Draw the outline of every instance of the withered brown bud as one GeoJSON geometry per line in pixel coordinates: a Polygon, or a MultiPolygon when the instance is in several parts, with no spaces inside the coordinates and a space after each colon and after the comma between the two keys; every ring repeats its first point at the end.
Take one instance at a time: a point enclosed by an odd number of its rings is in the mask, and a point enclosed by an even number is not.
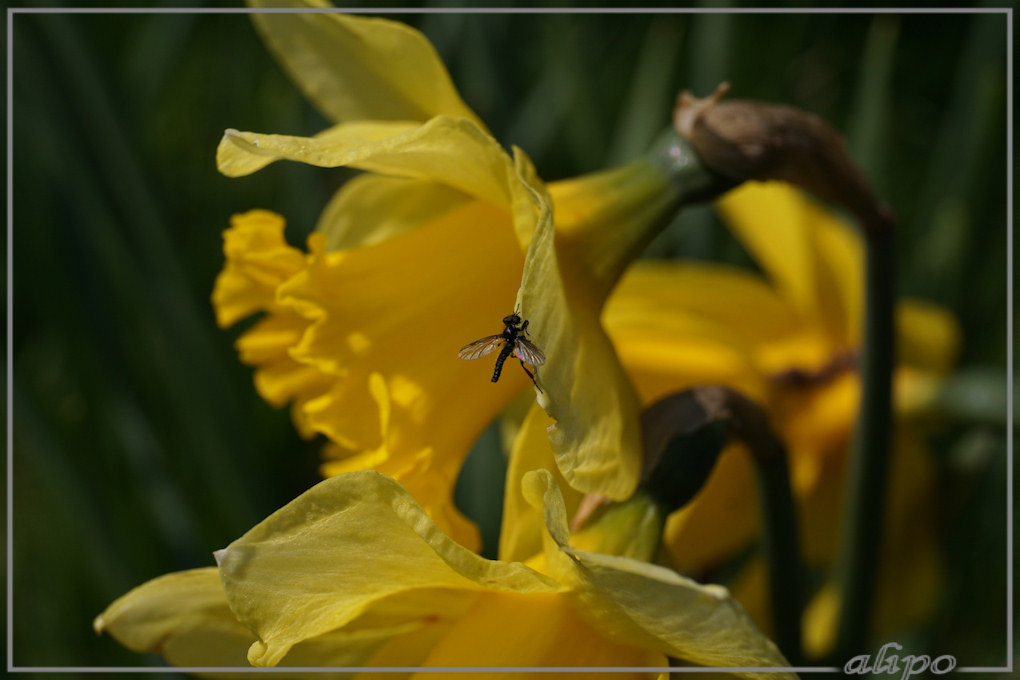
{"type": "Polygon", "coordinates": [[[851,211],[867,230],[882,231],[893,227],[893,217],[889,208],[876,200],[864,175],[851,161],[841,135],[819,117],[793,107],[746,100],[720,101],[729,89],[729,84],[724,82],[708,98],[698,99],[686,90],[679,95],[674,111],[674,128],[689,140],[707,167],[723,176],[737,181],[756,180],[781,180],[795,184],[851,211]]]}

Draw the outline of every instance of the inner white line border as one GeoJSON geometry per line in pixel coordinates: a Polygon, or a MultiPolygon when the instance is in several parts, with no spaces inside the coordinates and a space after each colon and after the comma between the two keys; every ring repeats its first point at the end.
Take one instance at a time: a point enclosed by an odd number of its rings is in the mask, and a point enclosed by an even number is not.
{"type": "Polygon", "coordinates": [[[820,673],[843,672],[838,667],[660,667],[277,667],[273,668],[140,666],[136,667],[24,667],[13,664],[13,260],[13,17],[19,14],[123,15],[186,14],[226,15],[294,13],[299,14],[337,13],[356,14],[740,14],[756,15],[777,14],[1005,14],[1007,36],[1006,52],[1007,128],[1006,134],[1007,322],[1007,463],[1006,479],[1008,512],[1006,517],[1007,665],[1000,667],[961,667],[954,670],[958,673],[997,673],[1013,671],[1013,412],[1013,195],[1013,11],[1012,7],[952,8],[627,8],[360,8],[106,8],[8,7],[7,12],[7,123],[6,138],[7,160],[7,357],[6,413],[7,475],[7,672],[152,673],[174,672],[185,673],[322,673],[331,672],[387,673],[486,672],[517,673],[619,673],[634,672],[667,673],[701,672],[820,673]]]}
{"type": "Polygon", "coordinates": [[[1011,12],[1011,8],[837,8],[678,8],[674,7],[610,8],[530,8],[498,7],[476,8],[465,7],[375,8],[360,7],[354,8],[189,8],[185,7],[165,8],[21,8],[8,8],[8,13],[21,14],[267,14],[278,13],[301,14],[335,13],[354,14],[993,14],[1011,12]]]}

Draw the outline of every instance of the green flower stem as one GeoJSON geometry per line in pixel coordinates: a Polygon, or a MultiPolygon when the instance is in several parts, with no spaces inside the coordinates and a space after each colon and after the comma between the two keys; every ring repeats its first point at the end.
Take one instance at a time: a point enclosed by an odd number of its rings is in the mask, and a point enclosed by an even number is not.
{"type": "Polygon", "coordinates": [[[801,588],[804,572],[800,561],[796,517],[790,482],[788,459],[785,447],[769,426],[766,415],[757,404],[734,391],[730,407],[735,415],[739,434],[751,451],[756,467],[759,503],[762,511],[762,548],[768,565],[770,598],[776,643],[794,666],[799,665],[803,658],[801,647],[801,622],[803,599],[801,588]]]}
{"type": "Polygon", "coordinates": [[[894,240],[891,219],[877,220],[865,222],[866,254],[866,314],[860,372],[862,391],[859,420],[855,436],[845,497],[843,542],[837,575],[842,601],[838,625],[836,659],[843,660],[862,653],[866,645],[872,609],[890,453],[891,413],[891,384],[894,359],[894,240]]]}
{"type": "Polygon", "coordinates": [[[762,537],[762,548],[768,565],[770,598],[776,642],[792,664],[799,665],[802,659],[801,640],[801,620],[803,601],[801,587],[803,571],[799,558],[795,513],[789,479],[789,469],[785,451],[780,448],[778,455],[765,459],[759,455],[755,455],[759,501],[762,511],[763,532],[762,537]]]}
{"type": "Polygon", "coordinates": [[[719,454],[733,436],[738,437],[748,446],[755,464],[763,527],[762,544],[767,564],[776,642],[789,661],[795,665],[801,661],[801,629],[803,568],[800,563],[796,520],[785,447],[773,431],[764,412],[755,402],[728,387],[710,386],[696,388],[669,396],[649,407],[643,415],[643,430],[649,458],[643,488],[662,505],[666,513],[679,509],[694,497],[708,478],[719,454]]]}

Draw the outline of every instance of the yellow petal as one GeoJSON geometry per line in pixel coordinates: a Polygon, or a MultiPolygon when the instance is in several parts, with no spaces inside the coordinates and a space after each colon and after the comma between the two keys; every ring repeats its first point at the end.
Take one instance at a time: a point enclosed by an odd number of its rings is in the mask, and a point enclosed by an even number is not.
{"type": "Polygon", "coordinates": [[[908,365],[941,373],[948,371],[956,360],[962,340],[962,332],[956,318],[944,308],[933,304],[918,300],[906,300],[898,304],[896,310],[897,334],[897,354],[901,362],[908,365]]]}
{"type": "MultiPolygon", "coordinates": [[[[538,593],[530,594],[487,592],[480,596],[435,647],[423,665],[446,667],[460,666],[539,667],[603,667],[618,666],[641,667],[663,667],[668,665],[665,655],[608,639],[598,633],[578,613],[575,601],[570,595],[562,593],[538,593]]],[[[420,680],[438,677],[454,680],[460,673],[422,673],[411,676],[420,680]]],[[[521,674],[486,672],[485,677],[505,678],[509,680],[521,674]]],[[[534,673],[526,677],[555,679],[563,675],[534,673]]],[[[612,677],[647,678],[649,674],[627,673],[612,677]]]]}
{"type": "Polygon", "coordinates": [[[731,445],[721,454],[706,484],[692,502],[669,517],[664,534],[664,545],[669,552],[671,565],[679,571],[698,571],[719,565],[745,548],[758,537],[758,499],[750,453],[743,446],[731,445]]]}
{"type": "Polygon", "coordinates": [[[297,344],[309,325],[308,320],[292,312],[282,311],[263,319],[238,339],[236,345],[242,363],[258,367],[255,373],[255,385],[261,397],[278,408],[293,400],[304,401],[324,392],[330,386],[327,377],[315,368],[295,361],[287,352],[297,344]]]}
{"type": "MultiPolygon", "coordinates": [[[[789,667],[788,663],[772,642],[761,634],[724,587],[712,585],[701,585],[668,569],[625,558],[588,553],[571,548],[567,542],[566,514],[558,488],[550,473],[540,470],[527,474],[523,491],[531,504],[544,508],[545,522],[551,542],[547,542],[546,561],[552,576],[575,589],[582,614],[596,630],[614,641],[624,641],[644,649],[658,650],[671,656],[708,666],[755,667],[789,667]]],[[[745,677],[766,679],[778,675],[762,673],[739,673],[745,677]]],[[[786,673],[779,676],[793,679],[794,675],[786,673]]]]}
{"type": "MultiPolygon", "coordinates": [[[[895,434],[880,553],[882,557],[878,566],[873,624],[876,637],[888,636],[928,621],[943,596],[944,565],[937,534],[937,504],[934,460],[912,428],[900,427],[895,434]]],[[[827,654],[834,644],[840,603],[839,591],[833,581],[825,584],[805,610],[805,646],[810,653],[827,654]]],[[[838,496],[814,498],[811,508],[838,504],[838,496]]],[[[825,563],[829,563],[833,556],[829,554],[825,563]]]]}
{"type": "Polygon", "coordinates": [[[252,665],[276,665],[296,643],[342,627],[376,604],[395,594],[420,590],[448,589],[445,594],[452,606],[472,596],[473,591],[492,589],[527,593],[558,592],[564,588],[523,565],[488,561],[474,554],[445,536],[405,489],[391,479],[369,470],[327,479],[275,513],[218,554],[220,571],[229,604],[239,619],[260,637],[247,653],[252,665]]]}
{"type": "MultiPolygon", "coordinates": [[[[411,448],[398,428],[390,427],[395,406],[385,379],[377,373],[369,375],[369,391],[377,405],[380,424],[380,446],[369,450],[352,450],[331,444],[324,449],[325,461],[321,468],[323,476],[331,476],[370,468],[394,478],[419,502],[441,530],[462,545],[474,551],[480,547],[480,536],[476,526],[461,513],[454,504],[453,491],[463,452],[453,452],[437,460],[434,449],[426,444],[417,449],[411,448]]],[[[311,419],[310,424],[314,426],[317,422],[311,419]]]]}
{"type": "MultiPolygon", "coordinates": [[[[158,653],[175,666],[248,666],[246,652],[256,639],[255,635],[238,621],[229,607],[218,569],[207,568],[164,575],[136,588],[112,604],[93,624],[97,632],[108,632],[122,644],[134,651],[158,653]]],[[[348,628],[332,631],[302,642],[293,648],[284,661],[287,666],[355,666],[363,664],[394,638],[406,645],[423,632],[443,631],[442,623],[427,616],[414,617],[415,612],[454,611],[449,598],[416,597],[403,602],[399,610],[388,602],[379,607],[384,616],[365,617],[348,628]]],[[[247,677],[242,674],[226,674],[230,677],[247,677]]],[[[295,673],[279,677],[303,677],[295,673]]]]}
{"type": "MultiPolygon", "coordinates": [[[[321,147],[329,144],[340,153],[348,152],[340,158],[341,163],[330,164],[326,159],[314,164],[332,167],[350,163],[358,158],[357,149],[367,147],[371,151],[390,138],[396,137],[421,127],[418,123],[411,121],[353,121],[339,123],[318,133],[312,138],[244,133],[231,129],[226,129],[217,148],[216,159],[219,171],[229,177],[243,176],[255,172],[278,159],[290,158],[273,145],[280,147],[287,153],[296,154],[306,150],[305,141],[311,140],[321,147]]],[[[311,157],[320,160],[320,154],[311,157]]]]}
{"type": "Polygon", "coordinates": [[[564,490],[563,495],[569,517],[575,512],[583,496],[568,485],[557,467],[554,454],[550,444],[547,429],[553,422],[537,404],[533,404],[514,440],[506,476],[502,521],[499,537],[499,559],[506,561],[526,561],[542,551],[544,528],[541,509],[534,507],[525,499],[522,486],[524,475],[530,471],[540,469],[550,471],[560,488],[564,490]]]}
{"type": "Polygon", "coordinates": [[[818,297],[818,305],[825,305],[827,299],[835,301],[835,306],[827,310],[823,307],[820,311],[827,316],[827,322],[836,332],[842,345],[851,347],[860,345],[862,335],[864,304],[864,284],[865,264],[862,238],[859,230],[838,218],[835,214],[816,205],[810,205],[813,228],[811,234],[817,254],[819,268],[829,273],[825,280],[831,281],[832,292],[818,297]]]}
{"type": "Polygon", "coordinates": [[[566,180],[550,183],[548,189],[555,209],[556,247],[561,258],[569,257],[576,268],[574,276],[584,276],[587,292],[595,300],[603,300],[625,270],[640,254],[658,231],[659,221],[673,204],[676,192],[668,175],[659,163],[649,158],[641,158],[623,166],[566,180]]]}
{"type": "Polygon", "coordinates": [[[96,633],[107,632],[125,646],[137,652],[153,652],[163,655],[170,663],[180,666],[247,666],[245,651],[255,638],[254,634],[238,621],[229,608],[216,568],[204,568],[164,575],[134,589],[111,604],[94,622],[96,633]]]}
{"type": "MultiPolygon", "coordinates": [[[[436,460],[437,472],[449,484],[443,496],[449,497],[460,464],[481,431],[528,382],[524,372],[509,364],[497,385],[490,382],[494,360],[464,361],[457,356],[458,349],[476,339],[501,331],[501,316],[512,311],[515,285],[519,280],[522,259],[507,212],[477,201],[470,201],[430,222],[371,246],[316,255],[309,267],[280,288],[280,298],[318,319],[291,352],[292,357],[334,378],[327,392],[306,404],[303,412],[313,428],[349,450],[375,452],[377,468],[395,476],[410,487],[419,488],[398,471],[411,466],[421,471],[426,467],[425,452],[436,460]],[[372,374],[380,375],[381,384],[371,385],[372,374]],[[383,404],[387,410],[386,424],[379,415],[383,404]]],[[[425,506],[433,500],[417,496],[425,506]]]]}
{"type": "Polygon", "coordinates": [[[769,342],[798,325],[797,318],[760,279],[735,269],[663,262],[640,261],[628,270],[607,302],[603,322],[629,375],[635,383],[643,403],[647,404],[669,394],[698,385],[717,384],[727,385],[755,399],[765,396],[767,388],[764,378],[757,370],[755,354],[761,344],[769,342]]]}
{"type": "Polygon", "coordinates": [[[881,550],[883,557],[878,578],[876,597],[876,630],[893,631],[916,625],[929,617],[939,601],[944,578],[944,566],[938,538],[939,528],[938,514],[941,503],[937,485],[937,468],[934,453],[927,448],[919,432],[914,428],[905,425],[895,432],[886,501],[887,514],[884,526],[881,550]]]}
{"type": "Polygon", "coordinates": [[[820,323],[834,345],[842,347],[850,343],[848,320],[851,308],[859,308],[859,299],[855,302],[844,297],[844,292],[857,289],[852,283],[841,284],[841,280],[851,276],[861,261],[859,249],[841,249],[850,242],[831,233],[819,237],[819,231],[833,232],[842,228],[835,217],[792,186],[779,182],[748,182],[722,197],[716,204],[726,221],[775,284],[781,295],[789,299],[805,318],[820,323]]]}
{"type": "MultiPolygon", "coordinates": [[[[296,667],[355,667],[369,664],[380,651],[397,642],[405,644],[418,637],[433,637],[442,632],[443,626],[430,621],[411,621],[403,624],[361,630],[340,629],[323,634],[297,644],[291,649],[280,665],[296,667]]],[[[321,674],[300,673],[289,675],[309,680],[321,674]]],[[[352,677],[352,674],[343,674],[339,677],[352,677]]]]}
{"type": "Polygon", "coordinates": [[[508,157],[496,141],[474,123],[468,120],[437,116],[420,125],[410,122],[368,122],[339,124],[313,137],[298,137],[226,130],[217,150],[217,165],[223,174],[233,177],[249,174],[276,160],[286,159],[323,167],[348,166],[403,178],[432,180],[499,205],[508,205],[511,200],[509,176],[514,172],[508,157]]]}
{"type": "MultiPolygon", "coordinates": [[[[606,314],[634,316],[669,316],[675,313],[687,314],[710,320],[737,338],[742,346],[777,341],[803,325],[802,320],[787,301],[783,300],[759,275],[727,265],[686,262],[639,260],[627,271],[608,300],[606,314]]],[[[656,318],[646,324],[661,323],[656,318]]]]}
{"type": "Polygon", "coordinates": [[[602,494],[619,500],[629,497],[637,483],[642,458],[638,398],[622,369],[608,337],[598,320],[603,300],[586,285],[592,280],[590,274],[578,269],[579,265],[559,256],[554,239],[553,225],[549,214],[540,217],[529,248],[519,294],[522,316],[528,319],[533,340],[545,353],[546,363],[540,370],[540,381],[544,391],[539,397],[539,402],[556,423],[548,430],[559,468],[572,487],[582,492],[602,494]]]}
{"type": "MultiPolygon", "coordinates": [[[[422,607],[417,626],[392,637],[384,644],[380,645],[371,656],[358,665],[369,667],[419,667],[423,665],[430,652],[445,635],[462,613],[461,607],[451,607],[450,597],[441,599],[431,608],[422,607]]],[[[368,679],[378,677],[379,673],[363,673],[354,677],[368,679]]],[[[302,643],[293,649],[298,650],[306,643],[302,643]]],[[[395,677],[407,677],[406,673],[395,677]]]]}
{"type": "MultiPolygon", "coordinates": [[[[440,114],[469,119],[484,129],[481,122],[462,101],[434,47],[419,31],[404,24],[385,19],[351,16],[334,13],[296,13],[252,14],[253,19],[263,38],[287,73],[324,115],[335,121],[366,119],[423,121],[440,114]]],[[[287,6],[297,8],[329,8],[331,4],[318,0],[293,0],[289,2],[250,0],[251,6],[287,6]]]]}
{"type": "Polygon", "coordinates": [[[466,194],[433,181],[401,178],[372,174],[364,174],[347,181],[325,208],[315,228],[326,235],[326,250],[331,251],[371,245],[434,221],[471,200],[466,194]]]}

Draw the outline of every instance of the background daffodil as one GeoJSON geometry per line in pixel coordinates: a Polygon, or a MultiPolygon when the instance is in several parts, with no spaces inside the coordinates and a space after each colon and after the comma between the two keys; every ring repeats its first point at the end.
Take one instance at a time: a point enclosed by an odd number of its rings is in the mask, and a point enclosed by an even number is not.
{"type": "MultiPolygon", "coordinates": [[[[790,454],[791,482],[798,505],[802,553],[809,567],[829,570],[836,552],[845,465],[861,387],[854,369],[860,339],[863,262],[859,237],[852,228],[785,183],[742,186],[719,201],[718,209],[764,271],[764,277],[731,267],[675,263],[638,265],[627,274],[606,308],[605,325],[646,404],[676,391],[703,384],[721,384],[740,390],[766,407],[790,454]]],[[[950,368],[961,342],[957,323],[943,308],[904,300],[898,308],[898,366],[895,377],[897,419],[880,585],[882,630],[893,631],[922,619],[937,600],[941,560],[935,548],[935,464],[915,423],[919,408],[932,408],[931,396],[950,368]],[[903,573],[911,573],[909,584],[901,581],[903,573]]],[[[680,570],[708,575],[747,548],[758,530],[754,477],[749,456],[735,446],[723,456],[697,500],[670,518],[665,535],[671,561],[680,570]]],[[[756,613],[763,604],[761,578],[747,573],[736,590],[756,613]]],[[[832,624],[813,617],[808,624],[817,652],[832,624]]]]}
{"type": "MultiPolygon", "coordinates": [[[[400,484],[372,471],[349,472],[324,481],[265,520],[217,555],[219,567],[162,576],[127,594],[96,619],[95,626],[137,651],[156,651],[172,662],[209,666],[235,664],[244,651],[252,665],[371,666],[614,666],[664,668],[670,655],[696,664],[741,667],[788,666],[773,644],[758,632],[721,586],[701,586],[666,569],[629,559],[589,553],[570,547],[564,502],[551,472],[541,470],[524,477],[523,491],[545,525],[545,548],[533,568],[519,562],[489,561],[447,538],[400,484]]],[[[741,672],[742,677],[773,677],[761,673],[741,672]]]]}

